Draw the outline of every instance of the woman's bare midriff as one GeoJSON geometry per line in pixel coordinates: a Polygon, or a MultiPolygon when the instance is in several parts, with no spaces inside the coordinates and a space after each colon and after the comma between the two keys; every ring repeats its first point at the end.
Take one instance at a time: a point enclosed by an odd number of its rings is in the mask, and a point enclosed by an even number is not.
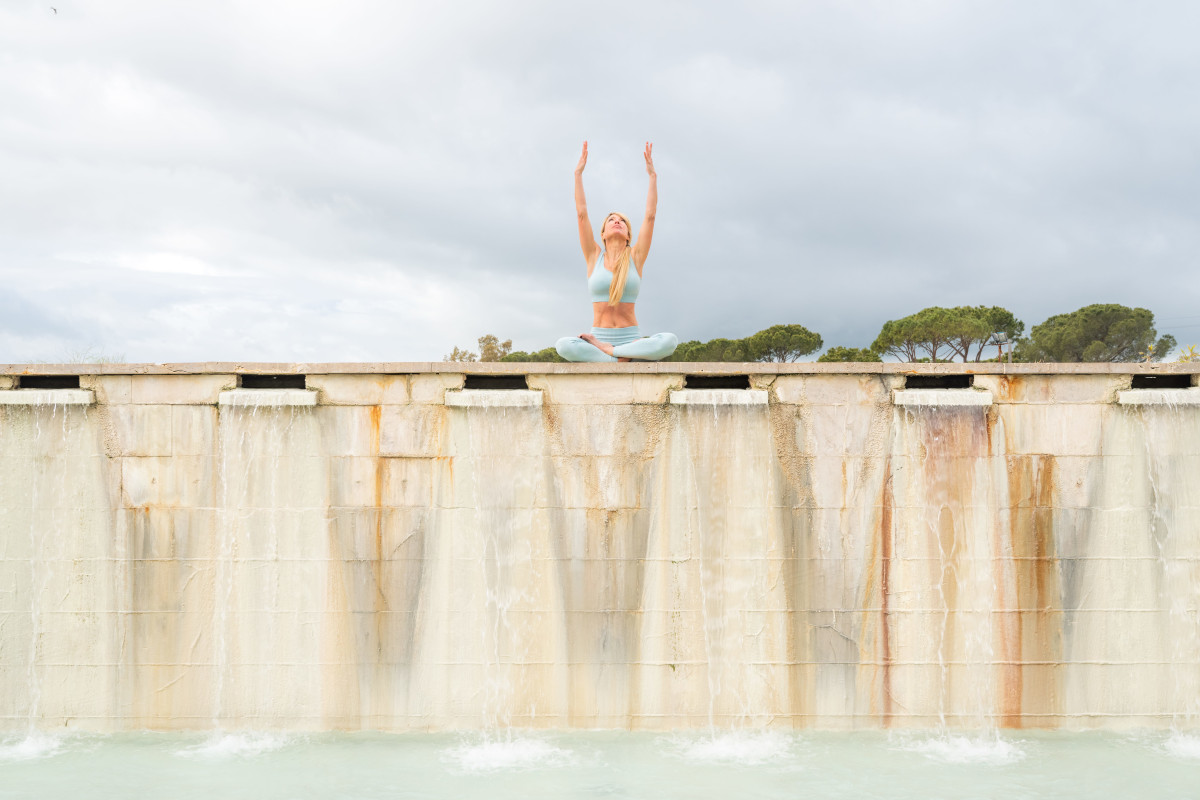
{"type": "Polygon", "coordinates": [[[635,303],[620,303],[616,306],[611,306],[606,302],[593,302],[593,327],[606,328],[618,328],[634,326],[638,325],[634,311],[635,303]]]}

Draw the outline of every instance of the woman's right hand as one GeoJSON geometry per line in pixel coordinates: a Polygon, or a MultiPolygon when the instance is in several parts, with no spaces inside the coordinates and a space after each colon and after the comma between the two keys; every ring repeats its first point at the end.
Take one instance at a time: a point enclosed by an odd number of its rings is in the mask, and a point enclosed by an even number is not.
{"type": "Polygon", "coordinates": [[[586,140],[583,144],[581,157],[575,170],[576,174],[581,174],[584,170],[586,164],[588,152],[587,151],[587,143],[586,140]]]}

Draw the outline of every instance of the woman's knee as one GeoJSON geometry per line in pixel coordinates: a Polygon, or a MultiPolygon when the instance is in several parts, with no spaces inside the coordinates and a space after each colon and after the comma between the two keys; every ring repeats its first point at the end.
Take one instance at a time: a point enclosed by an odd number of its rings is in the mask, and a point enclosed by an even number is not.
{"type": "Polygon", "coordinates": [[[588,344],[578,337],[564,337],[557,340],[555,348],[559,356],[570,361],[578,360],[575,357],[579,351],[578,346],[581,344],[585,345],[588,344]]]}
{"type": "Polygon", "coordinates": [[[659,359],[664,358],[672,354],[678,346],[678,339],[673,333],[658,333],[650,337],[654,344],[655,359],[659,359]]]}
{"type": "Polygon", "coordinates": [[[563,337],[556,342],[556,350],[561,357],[572,362],[601,362],[614,361],[615,359],[588,342],[578,337],[563,337]]]}

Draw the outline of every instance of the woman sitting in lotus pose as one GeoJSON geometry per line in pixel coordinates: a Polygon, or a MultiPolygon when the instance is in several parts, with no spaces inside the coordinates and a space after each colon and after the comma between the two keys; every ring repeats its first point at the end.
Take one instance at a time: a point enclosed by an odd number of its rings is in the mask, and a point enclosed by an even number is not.
{"type": "Polygon", "coordinates": [[[677,346],[677,338],[671,333],[660,333],[647,337],[641,337],[634,309],[653,232],[657,199],[656,174],[652,160],[652,144],[646,143],[644,155],[650,181],[645,216],[636,242],[631,245],[632,233],[629,219],[623,214],[613,211],[603,221],[600,237],[604,248],[595,242],[593,231],[587,212],[582,177],[587,158],[587,143],[584,142],[582,154],[575,172],[575,197],[580,241],[587,266],[588,285],[593,305],[593,326],[590,333],[560,339],[556,344],[557,353],[570,362],[605,362],[639,360],[658,360],[669,356],[677,346]]]}

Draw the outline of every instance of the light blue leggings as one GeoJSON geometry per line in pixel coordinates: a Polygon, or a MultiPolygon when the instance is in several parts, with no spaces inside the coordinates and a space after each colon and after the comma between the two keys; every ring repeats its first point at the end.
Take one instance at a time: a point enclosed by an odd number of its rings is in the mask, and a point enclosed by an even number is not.
{"type": "Polygon", "coordinates": [[[610,356],[591,344],[578,337],[563,337],[556,342],[556,350],[564,359],[574,362],[615,362],[620,357],[642,360],[659,360],[672,354],[678,345],[677,337],[670,333],[660,333],[647,337],[641,337],[638,326],[619,328],[592,328],[591,333],[601,342],[612,344],[614,355],[610,356]]]}

